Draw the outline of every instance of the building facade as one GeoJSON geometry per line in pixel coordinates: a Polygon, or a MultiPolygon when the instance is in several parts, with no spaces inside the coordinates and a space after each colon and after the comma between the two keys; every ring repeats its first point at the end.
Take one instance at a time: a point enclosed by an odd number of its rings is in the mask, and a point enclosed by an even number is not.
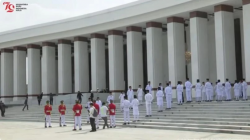
{"type": "Polygon", "coordinates": [[[250,63],[246,63],[250,58],[250,13],[250,0],[148,0],[144,0],[96,13],[78,17],[1,33],[0,34],[1,62],[1,97],[4,102],[11,102],[21,100],[28,95],[30,99],[42,92],[45,94],[56,93],[60,95],[71,94],[78,91],[85,92],[107,89],[111,92],[116,93],[126,90],[129,85],[136,91],[138,84],[145,88],[147,81],[151,81],[154,91],[160,82],[164,84],[168,81],[172,81],[173,88],[178,81],[185,81],[188,76],[191,79],[192,83],[196,83],[197,78],[204,82],[208,77],[214,84],[219,78],[223,83],[227,77],[232,83],[237,79],[245,78],[248,83],[250,82],[250,63]],[[28,78],[28,85],[26,85],[26,65],[28,66],[27,70],[28,78]]]}

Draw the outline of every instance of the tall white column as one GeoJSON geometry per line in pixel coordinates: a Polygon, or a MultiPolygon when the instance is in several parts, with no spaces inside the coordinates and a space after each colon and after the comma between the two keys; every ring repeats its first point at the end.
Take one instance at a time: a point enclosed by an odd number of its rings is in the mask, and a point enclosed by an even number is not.
{"type": "Polygon", "coordinates": [[[125,87],[124,80],[124,62],[123,45],[124,45],[123,40],[123,31],[115,30],[110,30],[108,33],[108,42],[109,60],[109,87],[111,92],[114,92],[115,99],[118,99],[119,95],[119,91],[120,92],[124,91],[125,87]]]}
{"type": "Polygon", "coordinates": [[[1,90],[2,96],[6,96],[2,99],[4,103],[9,103],[7,102],[13,101],[13,50],[11,49],[1,49],[1,90]]]}
{"type": "Polygon", "coordinates": [[[43,46],[42,49],[43,53],[42,51],[43,58],[42,65],[42,92],[46,94],[52,93],[56,93],[56,82],[54,81],[58,80],[56,78],[55,72],[56,66],[55,60],[56,62],[55,53],[55,49],[56,45],[54,43],[50,42],[43,42],[42,45],[43,46]]]}
{"type": "Polygon", "coordinates": [[[169,80],[169,74],[168,70],[169,72],[168,63],[168,39],[167,32],[163,32],[162,35],[162,46],[163,52],[162,50],[163,60],[163,74],[164,74],[163,78],[164,82],[163,80],[163,86],[165,87],[166,82],[170,81],[169,80]]]}
{"type": "Polygon", "coordinates": [[[198,78],[199,80],[200,78],[200,82],[205,81],[208,77],[209,79],[209,70],[208,43],[208,26],[207,13],[203,12],[196,11],[190,13],[190,32],[191,48],[191,52],[192,56],[191,57],[192,77],[192,83],[195,84],[198,78]]]}
{"type": "Polygon", "coordinates": [[[58,40],[58,93],[72,93],[72,68],[71,45],[71,41],[69,40],[60,39],[62,40],[58,40]]]}
{"type": "Polygon", "coordinates": [[[154,22],[148,22],[146,25],[146,32],[147,50],[147,67],[148,77],[148,81],[150,81],[153,88],[156,90],[159,84],[163,82],[163,61],[162,50],[163,52],[162,43],[162,23],[154,22]]]}
{"type": "Polygon", "coordinates": [[[143,87],[144,87],[143,80],[143,60],[142,41],[142,29],[141,27],[131,26],[129,27],[127,27],[127,60],[128,78],[128,86],[132,86],[133,89],[136,90],[138,86],[139,85],[141,85],[143,87]]]}
{"type": "Polygon", "coordinates": [[[104,34],[100,34],[94,33],[96,34],[91,34],[91,74],[92,82],[92,91],[97,91],[97,89],[102,90],[107,88],[106,85],[106,72],[105,55],[105,36],[104,34]]]}
{"type": "MultiPolygon", "coordinates": [[[[245,62],[244,60],[245,64],[245,77],[246,75],[245,79],[247,83],[248,82],[249,85],[250,83],[249,84],[250,81],[250,66],[249,62],[250,58],[250,38],[249,40],[250,34],[250,13],[249,15],[250,11],[250,0],[243,0],[243,17],[244,39],[244,56],[245,62]]],[[[250,88],[248,88],[248,97],[250,94],[250,88]]]]}
{"type": "MultiPolygon", "coordinates": [[[[25,47],[14,47],[14,67],[13,65],[14,71],[14,95],[16,96],[20,96],[20,95],[24,96],[27,95],[26,75],[26,59],[27,53],[26,55],[27,48],[25,47]]],[[[13,100],[15,101],[25,99],[24,97],[14,97],[13,100]]]]}
{"type": "Polygon", "coordinates": [[[89,59],[88,52],[89,54],[88,45],[88,39],[84,37],[75,37],[74,40],[74,64],[75,88],[75,92],[79,91],[84,92],[88,92],[89,90],[89,59]]]}
{"type": "Polygon", "coordinates": [[[176,86],[178,81],[180,81],[184,82],[186,79],[186,72],[185,51],[185,47],[184,28],[184,19],[179,17],[171,17],[167,19],[168,25],[167,23],[168,31],[168,53],[169,73],[169,80],[171,81],[172,85],[172,86],[176,86]]]}
{"type": "Polygon", "coordinates": [[[214,11],[215,9],[215,31],[216,51],[216,58],[217,74],[217,78],[224,82],[227,77],[231,82],[235,80],[236,78],[236,69],[235,48],[234,27],[234,20],[233,7],[228,5],[217,5],[219,6],[215,6],[214,11]]]}
{"type": "MultiPolygon", "coordinates": [[[[40,51],[41,47],[39,45],[31,44],[27,46],[28,50],[28,95],[33,95],[42,93],[41,92],[41,49],[40,51]]],[[[30,99],[35,99],[37,98],[33,96],[29,96],[30,99]]]]}

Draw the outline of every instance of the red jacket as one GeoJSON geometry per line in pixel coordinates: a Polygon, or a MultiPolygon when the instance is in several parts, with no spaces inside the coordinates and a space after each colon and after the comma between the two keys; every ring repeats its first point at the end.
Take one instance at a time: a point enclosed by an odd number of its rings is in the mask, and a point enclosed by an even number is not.
{"type": "Polygon", "coordinates": [[[99,112],[100,108],[98,104],[94,103],[93,105],[97,110],[99,115],[99,112]]]}
{"type": "Polygon", "coordinates": [[[73,110],[75,114],[75,116],[80,116],[81,115],[82,105],[80,104],[76,104],[73,106],[73,110]]]}
{"type": "Polygon", "coordinates": [[[45,105],[44,108],[44,113],[47,115],[51,115],[52,107],[51,105],[45,105]]]}
{"type": "Polygon", "coordinates": [[[115,104],[111,103],[110,105],[109,103],[109,114],[111,115],[115,115],[116,108],[115,104]]]}
{"type": "Polygon", "coordinates": [[[58,108],[58,110],[61,115],[65,115],[66,107],[65,105],[60,105],[58,108]]]}

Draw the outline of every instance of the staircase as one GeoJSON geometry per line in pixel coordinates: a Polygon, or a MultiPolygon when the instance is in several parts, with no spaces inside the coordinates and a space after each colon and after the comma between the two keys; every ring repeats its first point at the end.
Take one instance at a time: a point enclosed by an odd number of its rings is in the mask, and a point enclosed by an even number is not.
{"type": "MultiPolygon", "coordinates": [[[[118,109],[116,113],[116,125],[119,127],[130,127],[155,129],[172,130],[194,131],[199,132],[227,133],[238,134],[243,134],[250,135],[250,103],[246,101],[216,102],[203,102],[200,104],[194,102],[192,103],[187,103],[180,106],[173,102],[173,106],[171,110],[166,110],[160,113],[157,112],[157,107],[155,102],[152,106],[153,116],[145,119],[146,110],[144,105],[139,107],[140,109],[140,121],[135,123],[130,122],[130,125],[123,126],[123,113],[119,109],[119,104],[116,105],[118,109]]],[[[23,121],[44,122],[43,106],[31,105],[28,111],[22,111],[22,107],[11,107],[6,110],[6,117],[0,119],[0,121],[23,121]]],[[[72,108],[73,105],[67,105],[66,118],[66,124],[73,124],[74,122],[72,108]]],[[[52,123],[59,123],[59,114],[57,108],[57,106],[53,106],[52,119],[52,123]]],[[[87,116],[87,112],[84,107],[82,118],[83,125],[87,125],[86,120],[87,116]]],[[[133,119],[132,110],[131,109],[130,114],[131,122],[133,119]]],[[[104,123],[100,120],[100,126],[104,123]]]]}

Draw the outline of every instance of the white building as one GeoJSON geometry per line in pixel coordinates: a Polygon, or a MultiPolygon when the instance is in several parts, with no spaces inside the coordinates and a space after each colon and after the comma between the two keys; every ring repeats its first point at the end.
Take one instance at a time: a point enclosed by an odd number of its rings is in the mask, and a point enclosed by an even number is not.
{"type": "Polygon", "coordinates": [[[250,82],[250,63],[246,63],[250,58],[250,13],[250,0],[143,0],[137,2],[92,14],[25,28],[0,33],[1,63],[1,97],[4,102],[18,101],[28,94],[31,99],[34,95],[42,93],[47,94],[52,92],[62,94],[80,91],[87,92],[91,90],[104,89],[108,88],[111,92],[118,93],[131,86],[135,89],[141,84],[143,88],[149,80],[155,90],[160,82],[165,85],[165,81],[171,81],[174,87],[178,81],[184,81],[188,76],[194,84],[197,78],[204,82],[208,77],[213,84],[219,78],[223,83],[227,77],[232,82],[237,79],[245,78],[247,82],[250,82]],[[26,87],[26,56],[28,60],[28,91],[26,87]],[[191,52],[191,61],[188,60],[191,52]]]}

